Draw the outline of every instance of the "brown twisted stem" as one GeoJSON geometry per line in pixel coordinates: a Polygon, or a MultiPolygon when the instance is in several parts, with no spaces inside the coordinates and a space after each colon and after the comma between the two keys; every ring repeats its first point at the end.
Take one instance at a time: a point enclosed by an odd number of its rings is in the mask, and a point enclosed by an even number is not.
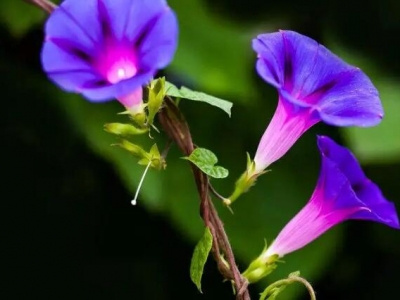
{"type": "MultiPolygon", "coordinates": [[[[212,254],[217,263],[218,269],[224,278],[233,282],[236,292],[236,300],[249,300],[250,296],[247,288],[248,282],[242,276],[236,264],[234,255],[222,222],[212,202],[209,194],[210,186],[207,176],[202,172],[195,165],[191,164],[192,170],[200,199],[200,212],[205,224],[210,230],[213,236],[213,241],[212,254]]],[[[185,156],[189,156],[194,149],[193,143],[188,125],[182,113],[170,98],[166,96],[165,101],[165,107],[158,115],[159,120],[164,130],[167,134],[178,146],[185,156]]]]}
{"type": "Polygon", "coordinates": [[[45,11],[45,12],[50,13],[57,7],[57,5],[49,1],[45,0],[22,0],[36,6],[40,8],[45,11]]]}

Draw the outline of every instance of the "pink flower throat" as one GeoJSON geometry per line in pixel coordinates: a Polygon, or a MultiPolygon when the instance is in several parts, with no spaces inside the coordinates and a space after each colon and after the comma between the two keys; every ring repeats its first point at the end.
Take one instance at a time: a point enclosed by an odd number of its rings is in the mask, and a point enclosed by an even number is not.
{"type": "Polygon", "coordinates": [[[129,47],[123,46],[114,47],[109,46],[105,50],[97,59],[97,68],[100,74],[111,84],[115,84],[123,80],[129,79],[137,74],[138,70],[137,62],[136,57],[133,50],[129,47]]]}

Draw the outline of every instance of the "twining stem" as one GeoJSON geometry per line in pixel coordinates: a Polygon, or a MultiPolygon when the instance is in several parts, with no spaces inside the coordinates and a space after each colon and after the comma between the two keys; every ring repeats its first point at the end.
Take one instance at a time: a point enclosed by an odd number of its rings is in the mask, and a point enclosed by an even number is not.
{"type": "Polygon", "coordinates": [[[301,283],[305,286],[308,291],[310,296],[310,300],[316,300],[316,297],[315,292],[313,288],[309,282],[305,279],[301,277],[296,274],[290,274],[287,278],[280,280],[277,281],[268,286],[266,290],[261,294],[260,299],[261,300],[265,300],[266,298],[267,297],[271,295],[270,292],[272,291],[276,288],[287,285],[297,282],[301,283]]]}
{"type": "MultiPolygon", "coordinates": [[[[213,236],[213,241],[212,254],[217,263],[218,269],[224,278],[233,282],[236,292],[236,300],[250,300],[250,296],[247,288],[248,284],[247,280],[243,278],[236,264],[234,255],[222,222],[212,202],[209,194],[210,186],[207,175],[202,172],[195,165],[191,164],[192,169],[201,203],[200,204],[200,212],[205,224],[210,230],[213,236]]],[[[163,129],[167,134],[178,146],[185,156],[189,156],[195,147],[194,147],[189,128],[183,115],[173,101],[169,97],[165,97],[165,106],[158,115],[158,117],[163,129]]]]}
{"type": "Polygon", "coordinates": [[[22,0],[24,1],[32,4],[40,8],[45,11],[45,12],[50,13],[57,7],[57,5],[49,1],[45,0],[22,0]]]}

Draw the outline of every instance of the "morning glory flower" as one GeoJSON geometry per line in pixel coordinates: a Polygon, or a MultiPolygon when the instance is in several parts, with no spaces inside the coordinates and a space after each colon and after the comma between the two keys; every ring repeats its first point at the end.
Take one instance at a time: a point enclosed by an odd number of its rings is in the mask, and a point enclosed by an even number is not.
{"type": "Polygon", "coordinates": [[[133,111],[142,105],[142,86],[148,83],[159,69],[166,67],[172,59],[176,50],[178,29],[176,16],[164,0],[66,0],[53,11],[46,23],[45,30],[45,40],[41,55],[43,67],[49,78],[66,91],[80,93],[90,101],[95,102],[107,101],[116,98],[129,110],[133,111]]]}
{"type": "Polygon", "coordinates": [[[270,273],[276,268],[276,261],[281,257],[305,246],[317,238],[329,229],[342,222],[349,219],[375,221],[400,230],[398,217],[393,203],[386,200],[378,186],[366,177],[353,154],[346,148],[337,144],[329,138],[324,136],[318,136],[318,145],[322,159],[322,165],[317,185],[309,201],[304,207],[282,230],[269,247],[265,249],[259,257],[253,261],[243,275],[251,282],[256,282],[270,273]]]}
{"type": "Polygon", "coordinates": [[[377,125],[383,117],[383,111],[378,92],[369,79],[360,69],[348,64],[312,39],[295,32],[282,30],[274,33],[262,34],[253,40],[253,48],[258,56],[256,67],[258,74],[268,83],[277,89],[279,98],[277,107],[272,119],[262,137],[260,141],[253,161],[248,159],[246,170],[237,181],[233,193],[223,201],[228,206],[254,184],[258,176],[264,173],[266,168],[279,159],[288,151],[304,132],[317,123],[323,121],[328,124],[338,126],[357,126],[364,127],[377,125]]]}
{"type": "Polygon", "coordinates": [[[295,32],[282,30],[278,32],[260,35],[253,40],[253,48],[258,56],[256,67],[258,74],[268,83],[278,89],[279,99],[276,111],[260,142],[254,159],[255,167],[254,173],[260,173],[271,164],[283,156],[303,133],[312,126],[320,121],[336,126],[359,126],[364,127],[377,125],[383,117],[383,111],[378,92],[367,76],[360,69],[346,63],[323,46],[310,38],[295,32]]]}
{"type": "Polygon", "coordinates": [[[399,230],[399,220],[393,203],[386,200],[378,186],[366,177],[353,154],[347,149],[337,144],[333,140],[321,135],[318,139],[318,145],[322,159],[322,165],[319,180],[310,200],[302,210],[287,224],[267,250],[265,255],[270,256],[276,254],[280,257],[303,247],[314,240],[326,231],[337,224],[349,219],[366,220],[382,223],[399,230]]]}

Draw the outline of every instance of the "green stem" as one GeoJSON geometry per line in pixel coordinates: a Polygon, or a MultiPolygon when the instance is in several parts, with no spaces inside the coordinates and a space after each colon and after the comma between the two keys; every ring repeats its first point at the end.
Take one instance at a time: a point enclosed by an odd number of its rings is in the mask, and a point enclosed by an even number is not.
{"type": "Polygon", "coordinates": [[[290,274],[288,278],[280,280],[277,281],[268,286],[260,296],[260,300],[264,300],[268,299],[266,297],[270,296],[272,291],[275,289],[297,282],[301,283],[305,286],[308,291],[310,296],[310,300],[316,300],[316,297],[315,292],[310,283],[305,279],[301,277],[296,274],[290,274]]]}
{"type": "Polygon", "coordinates": [[[229,197],[224,200],[224,204],[228,206],[234,202],[236,200],[243,194],[249,190],[255,183],[257,179],[258,175],[259,174],[252,174],[251,170],[247,169],[239,178],[236,182],[235,184],[235,188],[233,192],[229,197]]]}

